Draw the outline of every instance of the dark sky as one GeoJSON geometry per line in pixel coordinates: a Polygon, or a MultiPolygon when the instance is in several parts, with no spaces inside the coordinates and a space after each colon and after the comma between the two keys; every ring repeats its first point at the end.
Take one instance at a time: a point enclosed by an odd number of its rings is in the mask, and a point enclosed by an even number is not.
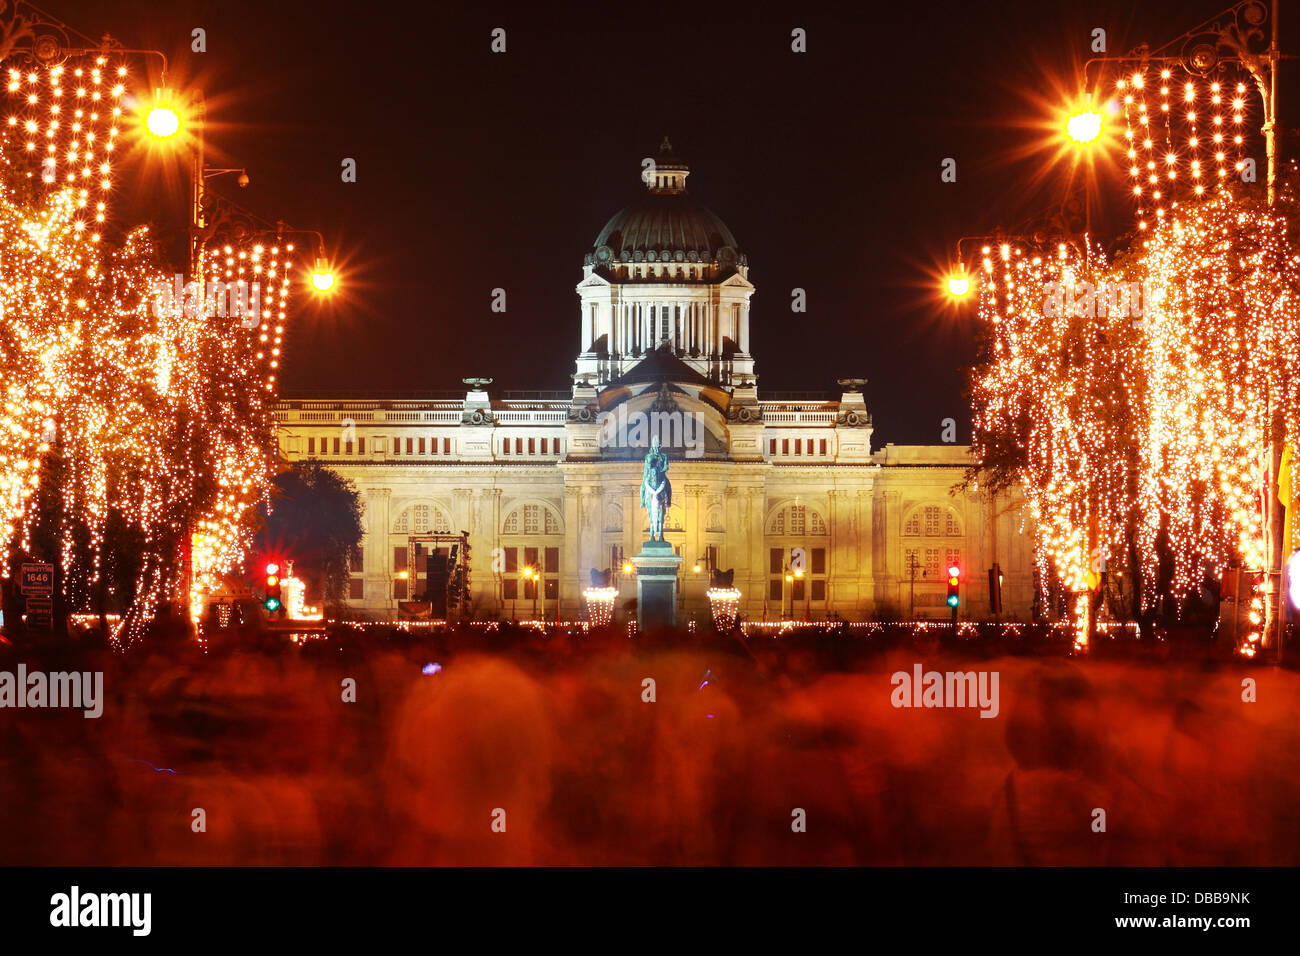
{"type": "MultiPolygon", "coordinates": [[[[639,194],[639,163],[667,133],[692,168],[690,191],[726,221],[750,259],[754,296],[751,341],[762,389],[835,389],[836,377],[866,376],[877,442],[937,442],[942,418],[968,422],[963,371],[975,358],[974,309],[954,310],[931,293],[957,237],[1017,224],[1059,199],[1065,175],[1050,174],[1050,153],[1020,154],[1046,134],[1030,128],[1077,78],[1095,27],[1105,28],[1111,53],[1148,41],[1157,47],[1222,9],[1222,2],[953,2],[845,4],[843,12],[809,3],[416,4],[357,4],[355,0],[49,1],[48,11],[93,37],[108,32],[128,46],[160,48],[173,59],[169,86],[201,85],[209,101],[211,163],[247,167],[254,183],[241,192],[228,177],[213,184],[263,216],[322,231],[345,270],[339,295],[325,308],[299,296],[288,338],[284,385],[320,389],[458,389],[465,375],[493,376],[495,389],[567,388],[578,344],[577,284],[583,255],[608,217],[639,194]],[[507,53],[495,56],[488,48],[493,27],[507,29],[507,53]],[[790,313],[791,288],[807,290],[807,314],[790,313]],[[490,312],[491,289],[507,289],[507,314],[490,312]],[[194,27],[207,31],[207,53],[188,52],[194,27]],[[357,183],[340,182],[342,158],[357,160],[357,183]],[[957,159],[958,182],[940,182],[943,158],[957,159]],[[807,30],[808,53],[790,52],[794,27],[807,30]]],[[[186,210],[183,180],[137,168],[117,199],[119,217],[180,225],[186,210]]],[[[1131,222],[1121,190],[1104,177],[1093,213],[1105,239],[1131,222]]]]}

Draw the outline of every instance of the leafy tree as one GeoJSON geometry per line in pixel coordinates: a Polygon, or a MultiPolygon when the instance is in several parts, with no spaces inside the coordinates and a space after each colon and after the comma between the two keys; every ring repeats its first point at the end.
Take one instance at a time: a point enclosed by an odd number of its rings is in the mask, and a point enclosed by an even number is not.
{"type": "Polygon", "coordinates": [[[337,602],[345,596],[352,560],[360,556],[363,531],[360,498],[354,486],[335,472],[314,461],[301,461],[275,478],[270,509],[262,509],[263,525],[256,537],[255,553],[280,557],[293,561],[295,575],[304,581],[313,600],[318,596],[324,602],[337,602]]]}

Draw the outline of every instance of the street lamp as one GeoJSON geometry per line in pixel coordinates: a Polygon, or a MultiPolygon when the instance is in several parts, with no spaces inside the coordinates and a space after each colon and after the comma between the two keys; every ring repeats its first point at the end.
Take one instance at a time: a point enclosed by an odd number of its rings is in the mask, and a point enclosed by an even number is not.
{"type": "Polygon", "coordinates": [[[316,246],[314,262],[310,275],[310,282],[313,289],[320,293],[327,293],[334,289],[336,282],[336,273],[325,252],[325,243],[322,233],[317,230],[301,230],[289,228],[285,223],[281,222],[277,224],[277,235],[281,237],[287,234],[309,235],[316,239],[316,246]]]}
{"type": "Polygon", "coordinates": [[[1094,142],[1100,136],[1102,128],[1102,118],[1100,114],[1090,109],[1083,109],[1070,116],[1066,125],[1066,130],[1070,139],[1077,143],[1084,145],[1094,142]]]}
{"type": "Polygon", "coordinates": [[[534,593],[533,608],[535,621],[537,619],[538,609],[539,572],[534,568],[529,566],[524,569],[523,573],[526,580],[532,582],[534,593]]]}
{"type": "Polygon", "coordinates": [[[179,131],[181,123],[179,114],[172,106],[166,105],[170,100],[164,96],[165,91],[160,91],[155,97],[155,104],[148,113],[146,119],[146,127],[149,133],[158,139],[168,139],[179,131]]]}

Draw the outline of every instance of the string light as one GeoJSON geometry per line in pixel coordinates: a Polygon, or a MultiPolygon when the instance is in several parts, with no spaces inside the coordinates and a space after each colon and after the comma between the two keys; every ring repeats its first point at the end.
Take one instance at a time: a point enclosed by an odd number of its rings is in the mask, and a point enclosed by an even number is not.
{"type": "Polygon", "coordinates": [[[741,590],[734,588],[709,588],[706,593],[709,601],[714,626],[719,632],[728,633],[735,627],[739,611],[741,590]]]}
{"type": "Polygon", "coordinates": [[[617,588],[609,587],[607,588],[588,588],[584,590],[584,595],[587,605],[589,621],[593,627],[603,628],[609,625],[613,619],[614,605],[617,593],[617,588]]]}
{"type": "Polygon", "coordinates": [[[1206,81],[1198,75],[1164,67],[1157,73],[1145,67],[1116,81],[1116,94],[1125,116],[1124,164],[1131,181],[1129,192],[1134,201],[1138,229],[1143,231],[1165,220],[1183,200],[1205,196],[1214,185],[1228,179],[1230,170],[1240,172],[1245,168],[1244,148],[1248,101],[1245,82],[1206,81]],[[1206,164],[1213,164],[1212,175],[1206,164]]]}
{"type": "MultiPolygon", "coordinates": [[[[1258,571],[1268,566],[1267,513],[1271,475],[1272,416],[1281,415],[1288,435],[1300,435],[1300,384],[1293,373],[1300,359],[1300,256],[1287,238],[1287,219],[1252,198],[1220,186],[1202,202],[1182,205],[1125,258],[1124,268],[1110,267],[1095,249],[1090,259],[1069,245],[1048,256],[1009,246],[985,255],[979,307],[989,333],[989,360],[974,380],[975,448],[980,461],[996,463],[1009,447],[1034,527],[1036,564],[1044,600],[1053,581],[1072,594],[1077,647],[1086,650],[1089,573],[1108,564],[1126,566],[1131,547],[1136,553],[1143,608],[1157,602],[1162,553],[1171,556],[1169,591],[1181,599],[1235,561],[1258,571]]],[[[1253,657],[1265,613],[1262,581],[1252,597],[1251,627],[1238,650],[1253,657]]],[[[1280,205],[1295,206],[1288,189],[1280,205]]]]}

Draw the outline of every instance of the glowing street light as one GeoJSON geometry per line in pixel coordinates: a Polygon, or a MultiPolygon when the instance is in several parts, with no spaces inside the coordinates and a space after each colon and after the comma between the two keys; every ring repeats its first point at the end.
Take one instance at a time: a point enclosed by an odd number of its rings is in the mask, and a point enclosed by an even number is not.
{"type": "Polygon", "coordinates": [[[159,139],[166,139],[172,137],[179,131],[181,123],[179,115],[175,109],[166,105],[155,105],[148,113],[146,119],[146,127],[150,134],[159,139]]]}
{"type": "Polygon", "coordinates": [[[971,286],[969,278],[963,273],[954,273],[948,277],[946,285],[947,290],[950,295],[956,298],[964,297],[970,290],[971,286]]]}
{"type": "Polygon", "coordinates": [[[318,291],[325,292],[333,288],[335,281],[335,275],[329,263],[323,258],[317,258],[311,279],[313,287],[318,291]]]}
{"type": "Polygon", "coordinates": [[[1087,108],[1070,116],[1066,125],[1067,135],[1075,142],[1081,144],[1087,144],[1096,140],[1101,135],[1102,119],[1100,114],[1087,108]]]}

